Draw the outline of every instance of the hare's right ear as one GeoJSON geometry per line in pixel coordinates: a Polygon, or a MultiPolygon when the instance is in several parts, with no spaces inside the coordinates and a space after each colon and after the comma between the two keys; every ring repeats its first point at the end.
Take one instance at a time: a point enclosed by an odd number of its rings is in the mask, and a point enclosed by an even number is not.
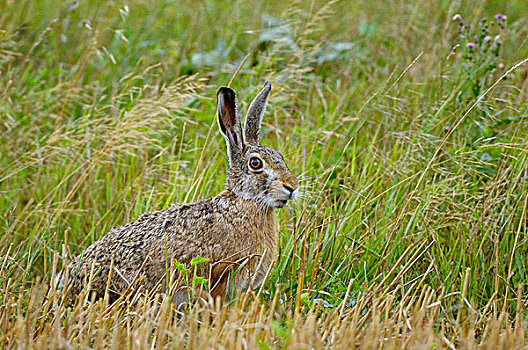
{"type": "Polygon", "coordinates": [[[252,144],[259,145],[259,134],[261,127],[262,120],[265,110],[267,102],[268,97],[271,89],[271,83],[268,81],[266,81],[263,88],[254,99],[251,103],[247,113],[244,128],[244,132],[247,143],[252,144]]]}
{"type": "Polygon", "coordinates": [[[225,87],[221,87],[217,94],[217,114],[220,130],[226,140],[228,155],[230,164],[231,166],[233,160],[240,156],[242,152],[244,141],[243,143],[242,132],[235,93],[232,89],[225,87]]]}

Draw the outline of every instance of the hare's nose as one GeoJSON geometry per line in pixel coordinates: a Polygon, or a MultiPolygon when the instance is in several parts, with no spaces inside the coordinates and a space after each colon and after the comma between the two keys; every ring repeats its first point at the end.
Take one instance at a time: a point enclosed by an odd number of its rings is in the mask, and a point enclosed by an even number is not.
{"type": "Polygon", "coordinates": [[[295,190],[295,188],[293,188],[287,185],[283,184],[283,187],[289,192],[290,198],[292,194],[295,190]]]}

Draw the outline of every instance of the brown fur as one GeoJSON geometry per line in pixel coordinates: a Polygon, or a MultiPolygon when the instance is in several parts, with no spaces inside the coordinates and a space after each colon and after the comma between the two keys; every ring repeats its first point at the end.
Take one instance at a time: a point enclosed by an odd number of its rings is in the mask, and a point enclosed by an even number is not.
{"type": "MultiPolygon", "coordinates": [[[[211,262],[201,265],[200,274],[207,278],[213,299],[225,297],[228,282],[233,278],[232,271],[242,267],[233,279],[238,290],[253,287],[261,282],[275,255],[277,236],[274,209],[282,207],[295,196],[298,183],[286,165],[281,154],[273,149],[258,145],[258,134],[266,101],[271,86],[268,82],[252,103],[246,118],[246,137],[252,141],[246,144],[243,139],[235,93],[229,88],[220,88],[218,95],[218,120],[221,132],[226,139],[230,163],[225,190],[217,196],[190,204],[174,206],[166,210],[149,213],[133,222],[112,230],[90,246],[68,266],[71,296],[75,297],[85,286],[91,275],[90,290],[100,297],[104,296],[108,284],[110,297],[114,298],[128,290],[136,283],[150,290],[166,287],[167,267],[176,260],[189,267],[190,261],[197,256],[209,258],[211,262]],[[263,167],[257,170],[250,168],[250,160],[256,157],[262,161],[263,167]],[[255,285],[249,286],[253,280],[255,285]]],[[[176,303],[184,302],[180,299],[176,303]]]]}

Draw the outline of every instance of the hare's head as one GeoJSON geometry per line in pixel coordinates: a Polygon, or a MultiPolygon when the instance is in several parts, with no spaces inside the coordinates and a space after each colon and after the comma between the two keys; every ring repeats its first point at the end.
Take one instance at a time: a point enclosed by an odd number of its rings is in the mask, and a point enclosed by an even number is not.
{"type": "Polygon", "coordinates": [[[264,87],[254,99],[250,105],[245,119],[244,132],[242,130],[235,92],[229,88],[223,87],[219,89],[217,96],[218,100],[217,113],[220,130],[226,140],[229,159],[229,169],[227,179],[227,186],[235,195],[245,199],[254,200],[265,206],[272,208],[280,208],[285,206],[289,200],[296,197],[298,185],[298,180],[291,172],[285,162],[282,154],[270,148],[259,145],[259,133],[268,95],[271,89],[271,84],[266,82],[264,87]]]}

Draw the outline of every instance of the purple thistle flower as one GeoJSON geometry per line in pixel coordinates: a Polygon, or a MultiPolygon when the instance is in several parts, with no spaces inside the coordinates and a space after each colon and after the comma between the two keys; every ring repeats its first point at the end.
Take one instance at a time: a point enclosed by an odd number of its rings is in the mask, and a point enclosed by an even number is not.
{"type": "Polygon", "coordinates": [[[496,20],[500,21],[501,20],[502,20],[504,16],[503,15],[499,13],[500,14],[497,14],[494,16],[496,20]]]}
{"type": "Polygon", "coordinates": [[[491,36],[485,36],[483,40],[485,42],[489,42],[491,40],[491,36]]]}
{"type": "Polygon", "coordinates": [[[467,48],[472,49],[475,47],[475,44],[471,42],[468,42],[466,45],[467,48]]]}

